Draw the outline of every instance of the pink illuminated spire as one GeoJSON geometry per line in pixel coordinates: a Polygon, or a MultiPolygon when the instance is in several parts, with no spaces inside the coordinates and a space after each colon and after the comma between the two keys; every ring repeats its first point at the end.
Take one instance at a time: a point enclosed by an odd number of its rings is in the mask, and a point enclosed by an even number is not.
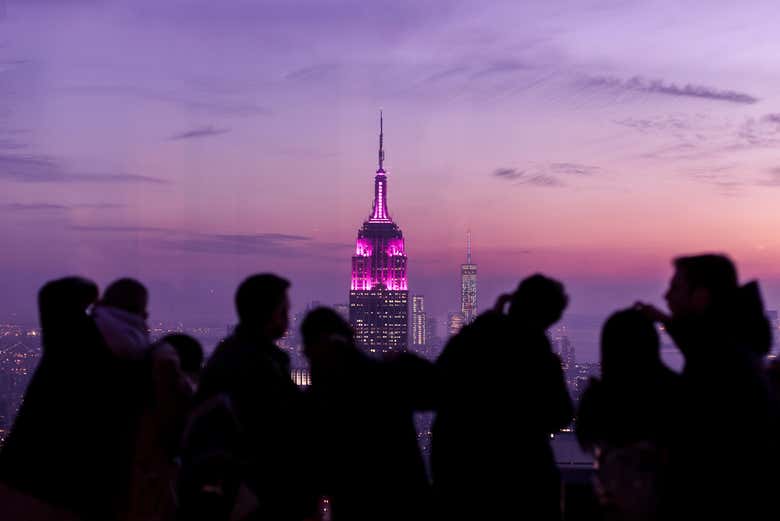
{"type": "Polygon", "coordinates": [[[384,158],[383,139],[383,115],[380,109],[380,131],[379,140],[378,163],[379,168],[376,173],[375,180],[375,196],[372,215],[369,220],[372,222],[392,222],[390,218],[387,206],[387,180],[386,173],[383,167],[384,158]]]}
{"type": "Polygon", "coordinates": [[[375,194],[372,212],[358,233],[355,252],[352,258],[352,266],[351,291],[408,291],[407,260],[403,235],[400,229],[390,218],[387,206],[387,174],[384,168],[383,123],[383,115],[380,110],[380,126],[378,160],[378,169],[375,176],[375,194]]]}

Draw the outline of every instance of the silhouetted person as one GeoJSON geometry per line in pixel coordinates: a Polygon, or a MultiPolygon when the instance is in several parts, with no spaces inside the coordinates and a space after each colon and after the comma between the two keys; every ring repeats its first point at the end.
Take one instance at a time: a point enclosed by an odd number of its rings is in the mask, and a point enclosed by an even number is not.
{"type": "Polygon", "coordinates": [[[289,356],[273,343],[283,336],[288,326],[289,299],[287,295],[288,281],[271,274],[259,274],[247,278],[238,288],[235,299],[239,322],[234,333],[220,343],[204,369],[198,394],[200,402],[224,393],[232,403],[238,423],[245,435],[240,459],[245,463],[246,480],[258,500],[257,518],[273,520],[299,520],[312,513],[316,507],[313,492],[310,487],[309,454],[304,441],[309,432],[301,393],[290,377],[289,356]]]}
{"type": "Polygon", "coordinates": [[[233,514],[244,501],[249,506],[240,511],[250,513],[258,507],[256,496],[246,487],[243,444],[247,442],[245,433],[239,426],[235,411],[227,394],[220,392],[197,405],[184,433],[181,451],[181,469],[178,476],[177,489],[178,506],[177,519],[181,521],[198,521],[202,519],[212,521],[224,521],[242,518],[233,514]]]}
{"type": "Polygon", "coordinates": [[[203,348],[197,340],[187,334],[172,334],[164,337],[151,346],[147,355],[150,374],[149,384],[146,390],[146,400],[136,439],[132,481],[130,491],[130,504],[125,519],[144,521],[173,519],[176,512],[176,499],[174,493],[177,478],[179,449],[184,429],[192,411],[197,382],[199,380],[203,358],[203,348]]]}
{"type": "Polygon", "coordinates": [[[449,341],[437,362],[441,375],[439,412],[434,425],[432,455],[434,487],[442,519],[560,519],[560,479],[550,444],[550,436],[571,422],[572,409],[559,358],[552,351],[545,331],[559,319],[568,302],[563,287],[558,281],[536,274],[522,281],[512,296],[501,296],[495,310],[484,313],[449,341]],[[508,314],[502,312],[507,300],[510,305],[508,314]]]}
{"type": "Polygon", "coordinates": [[[146,288],[138,281],[128,278],[124,278],[115,281],[107,287],[101,300],[94,308],[92,314],[99,329],[108,346],[117,356],[132,360],[142,360],[147,354],[150,342],[146,320],[148,316],[148,293],[146,288]]]}
{"type": "Polygon", "coordinates": [[[0,480],[14,488],[85,519],[113,520],[125,508],[137,408],[131,393],[139,380],[138,367],[119,358],[109,349],[94,320],[85,311],[98,297],[97,285],[88,280],[72,277],[48,282],[38,294],[43,351],[41,359],[29,386],[13,428],[0,455],[0,480]]]}
{"type": "Polygon", "coordinates": [[[193,391],[197,388],[203,368],[204,358],[204,353],[203,348],[200,343],[190,335],[177,333],[178,334],[170,334],[160,339],[159,343],[164,343],[170,345],[175,351],[178,361],[178,365],[182,375],[191,387],[193,391]]]}
{"type": "Polygon", "coordinates": [[[318,307],[307,315],[301,327],[305,353],[310,361],[312,383],[309,393],[315,413],[320,482],[321,489],[331,500],[332,517],[333,521],[429,520],[431,512],[430,487],[418,445],[413,418],[413,411],[432,408],[433,364],[410,353],[400,353],[383,361],[371,358],[355,347],[352,329],[334,310],[318,307]]]}
{"type": "Polygon", "coordinates": [[[601,336],[601,378],[592,380],[581,398],[576,423],[576,434],[583,449],[592,452],[599,462],[598,480],[601,499],[612,519],[657,519],[666,481],[668,452],[680,420],[678,404],[681,393],[680,376],[664,365],[660,357],[659,337],[653,322],[640,311],[631,309],[616,312],[605,322],[601,336]]]}
{"type": "Polygon", "coordinates": [[[739,287],[735,266],[723,255],[700,255],[674,259],[675,272],[665,296],[671,315],[667,316],[653,307],[640,304],[640,309],[662,322],[685,358],[683,373],[683,418],[671,457],[672,473],[675,479],[674,500],[666,515],[682,517],[758,519],[769,505],[767,500],[776,490],[776,433],[767,384],[762,369],[762,358],[771,346],[771,335],[756,282],[739,287]]]}

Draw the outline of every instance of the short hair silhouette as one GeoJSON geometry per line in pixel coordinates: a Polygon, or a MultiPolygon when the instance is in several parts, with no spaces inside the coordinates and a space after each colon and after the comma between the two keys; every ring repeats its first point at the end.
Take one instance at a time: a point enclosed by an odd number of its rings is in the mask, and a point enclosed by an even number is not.
{"type": "Polygon", "coordinates": [[[175,350],[178,356],[181,369],[188,373],[199,373],[202,368],[204,357],[204,352],[200,342],[190,335],[179,333],[165,335],[160,341],[169,345],[175,350]]]}
{"type": "Polygon", "coordinates": [[[687,283],[691,290],[701,288],[709,290],[713,304],[719,304],[723,301],[732,298],[738,287],[737,271],[734,264],[727,256],[720,254],[704,254],[692,256],[684,256],[673,259],[675,268],[683,274],[687,283]]]}
{"type": "Polygon", "coordinates": [[[353,338],[353,331],[350,325],[337,312],[330,308],[324,307],[317,307],[306,315],[301,325],[301,334],[305,345],[309,344],[323,334],[337,334],[351,341],[353,338]]]}
{"type": "Polygon", "coordinates": [[[609,317],[602,328],[601,337],[601,354],[602,374],[630,377],[637,371],[654,368],[655,364],[660,361],[660,342],[658,333],[652,320],[639,310],[627,309],[616,312],[609,317]]]}
{"type": "Polygon", "coordinates": [[[75,276],[71,276],[47,282],[38,292],[38,302],[40,318],[42,329],[53,323],[66,323],[71,320],[73,314],[83,314],[89,306],[99,299],[99,291],[97,285],[90,280],[75,276]]]}
{"type": "Polygon", "coordinates": [[[148,302],[148,292],[145,286],[137,280],[130,278],[122,278],[115,281],[108,286],[105,291],[102,300],[102,304],[112,307],[118,308],[128,312],[139,315],[145,315],[148,302]]]}
{"type": "Polygon", "coordinates": [[[517,289],[511,297],[508,314],[519,319],[535,321],[547,328],[561,318],[562,313],[568,303],[568,298],[564,290],[564,286],[558,281],[540,274],[534,274],[521,281],[517,289]]]}
{"type": "Polygon", "coordinates": [[[244,280],[238,288],[235,297],[235,304],[240,323],[260,322],[265,324],[270,320],[274,312],[283,303],[286,291],[291,286],[289,281],[276,275],[267,273],[253,275],[244,280]]]}

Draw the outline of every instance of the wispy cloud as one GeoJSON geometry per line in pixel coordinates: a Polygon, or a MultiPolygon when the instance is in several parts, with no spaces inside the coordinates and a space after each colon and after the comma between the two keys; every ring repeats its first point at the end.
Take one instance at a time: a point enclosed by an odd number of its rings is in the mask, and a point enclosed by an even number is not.
{"type": "Polygon", "coordinates": [[[177,236],[162,238],[154,244],[163,249],[192,253],[196,253],[220,255],[250,255],[267,256],[283,258],[314,258],[326,260],[341,260],[353,245],[337,245],[315,241],[312,237],[274,233],[264,233],[262,234],[181,234],[177,236]]]}
{"type": "Polygon", "coordinates": [[[165,233],[172,233],[173,231],[166,228],[125,225],[70,225],[69,229],[77,231],[108,233],[140,233],[149,232],[156,233],[160,232],[165,233]]]}
{"type": "Polygon", "coordinates": [[[69,207],[64,205],[48,203],[10,203],[0,205],[0,208],[11,211],[34,212],[64,211],[69,209],[69,207]]]}
{"type": "Polygon", "coordinates": [[[570,162],[556,162],[548,164],[534,165],[525,169],[507,168],[497,168],[492,174],[493,176],[520,184],[527,184],[544,187],[563,187],[565,184],[562,178],[566,176],[590,176],[600,171],[599,167],[570,162]]]}
{"type": "Polygon", "coordinates": [[[16,151],[24,149],[28,147],[28,145],[21,143],[16,142],[12,140],[4,139],[0,139],[0,151],[16,151]]]}
{"type": "Polygon", "coordinates": [[[716,188],[722,195],[731,196],[743,195],[746,188],[758,186],[759,187],[780,187],[780,167],[766,168],[764,177],[757,179],[754,177],[745,177],[744,170],[740,171],[738,164],[727,164],[706,168],[689,170],[690,177],[694,180],[708,184],[716,188]]]}
{"type": "Polygon", "coordinates": [[[67,180],[74,182],[109,183],[138,183],[161,184],[168,184],[168,180],[142,175],[121,173],[119,174],[90,174],[72,174],[68,175],[67,180]]]}
{"type": "Polygon", "coordinates": [[[550,175],[542,174],[536,174],[527,178],[524,182],[531,185],[549,187],[561,187],[565,184],[557,178],[550,175]]]}
{"type": "Polygon", "coordinates": [[[703,167],[691,168],[685,172],[694,177],[699,176],[704,178],[718,175],[723,175],[727,173],[733,172],[739,167],[739,163],[728,163],[730,164],[725,164],[703,167]]]}
{"type": "Polygon", "coordinates": [[[749,118],[740,124],[737,129],[736,136],[733,142],[728,145],[726,149],[735,150],[741,150],[755,148],[773,148],[780,145],[780,127],[770,118],[775,115],[769,115],[769,118],[765,117],[760,120],[749,118]]]}
{"type": "Polygon", "coordinates": [[[73,225],[68,228],[75,231],[102,234],[143,234],[150,245],[165,250],[194,253],[229,255],[266,255],[282,257],[297,257],[311,255],[320,258],[327,258],[333,254],[334,249],[352,247],[347,244],[320,243],[308,236],[270,232],[255,234],[209,234],[155,227],[124,225],[73,225]]]}
{"type": "Polygon", "coordinates": [[[27,183],[100,183],[135,184],[139,183],[150,184],[166,184],[167,180],[143,175],[123,173],[89,173],[73,172],[68,169],[59,161],[51,156],[36,154],[0,154],[0,180],[6,180],[27,183]]]}
{"type": "Polygon", "coordinates": [[[168,139],[173,140],[181,140],[197,138],[202,138],[224,134],[230,131],[230,129],[218,128],[210,125],[208,126],[194,129],[176,134],[175,134],[168,139]]]}
{"type": "Polygon", "coordinates": [[[263,233],[261,234],[216,234],[213,237],[219,240],[252,243],[270,241],[288,241],[292,242],[303,241],[311,241],[312,237],[286,234],[274,233],[263,233]]]}
{"type": "Polygon", "coordinates": [[[472,79],[484,78],[488,76],[503,74],[510,74],[522,71],[526,71],[534,68],[534,67],[526,63],[514,60],[499,60],[489,64],[485,67],[479,69],[471,75],[472,79]]]}
{"type": "Polygon", "coordinates": [[[710,151],[706,150],[702,144],[687,142],[683,142],[662,146],[641,154],[640,157],[646,159],[673,161],[702,159],[711,155],[710,151]]]}
{"type": "Polygon", "coordinates": [[[494,171],[493,175],[497,177],[512,180],[519,179],[525,176],[526,172],[521,170],[506,168],[499,168],[494,171]]]}
{"type": "Polygon", "coordinates": [[[647,133],[657,131],[678,131],[689,130],[691,127],[690,117],[676,114],[650,118],[640,118],[630,117],[612,121],[616,124],[636,130],[642,133],[647,133]]]}
{"type": "Polygon", "coordinates": [[[617,92],[622,91],[632,91],[681,97],[689,97],[744,104],[752,104],[758,102],[759,98],[749,94],[732,90],[728,90],[693,84],[680,85],[662,80],[647,79],[640,76],[624,79],[612,76],[592,76],[586,78],[581,82],[584,87],[605,89],[617,92]]]}
{"type": "Polygon", "coordinates": [[[660,139],[660,143],[654,140],[654,148],[639,154],[640,158],[669,161],[683,161],[706,160],[717,158],[719,162],[735,162],[729,156],[738,153],[758,149],[770,149],[780,146],[780,124],[773,121],[774,114],[768,114],[758,118],[751,117],[739,119],[726,116],[719,117],[712,114],[695,113],[691,114],[675,114],[649,118],[627,118],[613,121],[615,124],[632,129],[642,134],[650,135],[660,139]]]}
{"type": "Polygon", "coordinates": [[[470,70],[467,66],[463,65],[459,65],[446,68],[431,75],[427,77],[424,81],[429,82],[435,82],[454,77],[462,75],[466,73],[470,70]]]}
{"type": "Polygon", "coordinates": [[[493,176],[512,181],[518,184],[526,184],[545,187],[559,187],[564,185],[559,179],[550,175],[522,170],[506,168],[499,168],[493,172],[493,176]]]}
{"type": "Polygon", "coordinates": [[[497,248],[495,249],[490,249],[485,251],[483,255],[497,256],[502,257],[506,256],[523,255],[527,255],[535,253],[533,250],[524,248],[497,248]]]}
{"type": "Polygon", "coordinates": [[[549,170],[554,173],[558,173],[568,175],[578,175],[576,176],[591,175],[597,173],[600,169],[594,166],[568,162],[562,162],[558,163],[551,163],[548,167],[549,170]]]}
{"type": "Polygon", "coordinates": [[[66,177],[66,173],[60,164],[51,157],[43,155],[34,155],[2,154],[0,157],[0,179],[6,179],[27,182],[37,182],[58,181],[62,180],[66,177]]]}
{"type": "Polygon", "coordinates": [[[164,239],[157,243],[160,247],[173,250],[198,253],[227,254],[236,255],[257,255],[290,256],[296,253],[301,242],[311,241],[309,237],[287,236],[280,234],[228,235],[187,234],[180,237],[164,239]]]}
{"type": "Polygon", "coordinates": [[[66,212],[74,210],[111,210],[119,208],[126,208],[125,204],[101,203],[67,204],[49,203],[8,203],[6,204],[0,204],[0,209],[15,212],[66,212]]]}
{"type": "Polygon", "coordinates": [[[293,157],[297,159],[303,158],[314,159],[320,159],[337,157],[338,153],[333,151],[297,146],[278,146],[269,149],[269,153],[271,153],[286,157],[293,157]]]}
{"type": "Polygon", "coordinates": [[[125,208],[128,206],[124,204],[108,203],[86,203],[80,204],[71,205],[70,208],[79,209],[83,208],[86,209],[114,209],[125,208]]]}
{"type": "Polygon", "coordinates": [[[82,209],[93,209],[98,210],[123,208],[127,205],[108,203],[94,203],[74,204],[70,205],[51,203],[10,203],[6,204],[0,204],[0,209],[25,212],[35,212],[66,211],[82,209]]]}
{"type": "Polygon", "coordinates": [[[331,75],[339,69],[339,66],[335,64],[318,64],[301,68],[292,71],[285,75],[285,80],[298,81],[309,81],[320,80],[331,75]]]}
{"type": "Polygon", "coordinates": [[[733,167],[729,166],[717,167],[691,171],[689,175],[691,179],[712,186],[722,195],[732,197],[743,194],[743,189],[750,184],[733,171],[733,167]]]}
{"type": "Polygon", "coordinates": [[[166,249],[191,252],[236,255],[272,255],[280,257],[287,257],[301,254],[300,247],[312,242],[312,238],[300,235],[293,235],[281,233],[224,234],[179,233],[177,237],[170,237],[158,242],[159,246],[166,249]]]}
{"type": "Polygon", "coordinates": [[[780,187],[780,167],[776,167],[766,170],[769,177],[758,181],[758,185],[762,186],[773,187],[780,187]]]}
{"type": "Polygon", "coordinates": [[[766,114],[763,118],[764,121],[771,123],[780,124],[780,113],[769,113],[771,114],[766,114]]]}
{"type": "Polygon", "coordinates": [[[97,96],[111,96],[126,97],[173,104],[195,111],[203,111],[228,116],[266,116],[271,114],[271,110],[266,107],[230,96],[217,96],[211,93],[205,96],[189,95],[173,92],[158,91],[153,89],[123,85],[79,85],[62,89],[63,93],[76,95],[97,96]]]}
{"type": "MultiPolygon", "coordinates": [[[[19,66],[29,63],[29,60],[23,60],[19,59],[17,60],[0,60],[0,73],[6,72],[11,70],[19,66]]],[[[2,4],[0,4],[0,16],[2,13],[2,4]]]]}

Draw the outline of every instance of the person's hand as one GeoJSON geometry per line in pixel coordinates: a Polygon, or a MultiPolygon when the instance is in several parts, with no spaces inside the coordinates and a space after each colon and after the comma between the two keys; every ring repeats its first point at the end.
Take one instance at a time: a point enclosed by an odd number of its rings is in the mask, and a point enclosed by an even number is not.
{"type": "Polygon", "coordinates": [[[500,314],[504,314],[504,309],[511,300],[513,295],[505,293],[499,296],[496,301],[493,308],[494,311],[500,314]]]}
{"type": "Polygon", "coordinates": [[[654,322],[658,322],[663,324],[667,324],[670,321],[671,317],[659,309],[652,305],[640,302],[636,302],[633,307],[633,308],[641,313],[654,322]]]}

